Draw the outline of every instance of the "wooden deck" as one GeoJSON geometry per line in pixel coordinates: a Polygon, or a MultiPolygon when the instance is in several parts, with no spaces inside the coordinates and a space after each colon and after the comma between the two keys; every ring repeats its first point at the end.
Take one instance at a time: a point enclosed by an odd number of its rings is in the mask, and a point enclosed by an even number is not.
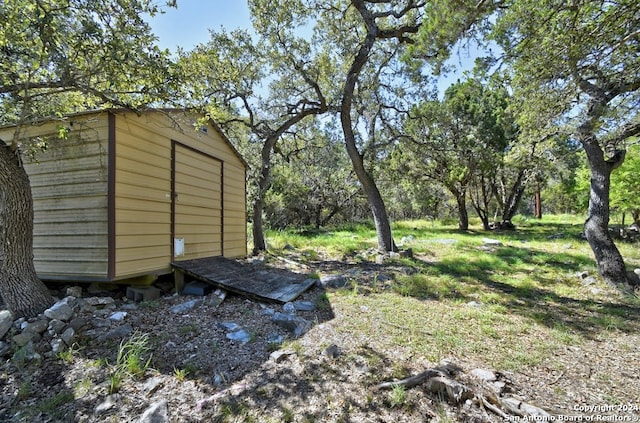
{"type": "Polygon", "coordinates": [[[285,303],[293,300],[315,284],[315,280],[308,278],[304,275],[278,269],[269,270],[262,267],[258,268],[253,266],[241,263],[235,260],[222,257],[209,257],[170,263],[175,270],[176,290],[181,293],[184,284],[185,276],[208,283],[220,288],[239,294],[244,295],[263,301],[267,301],[285,303]]]}

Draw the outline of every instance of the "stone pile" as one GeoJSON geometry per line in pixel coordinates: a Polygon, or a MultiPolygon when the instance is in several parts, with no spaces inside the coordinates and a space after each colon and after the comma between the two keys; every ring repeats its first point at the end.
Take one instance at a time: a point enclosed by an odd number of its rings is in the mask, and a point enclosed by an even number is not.
{"type": "Polygon", "coordinates": [[[67,296],[59,300],[52,306],[35,318],[27,319],[23,318],[15,319],[11,312],[4,310],[0,311],[0,357],[4,357],[12,353],[21,355],[21,359],[28,361],[47,357],[52,357],[74,345],[79,335],[95,338],[99,343],[109,339],[117,339],[130,335],[133,331],[131,326],[122,322],[127,314],[126,308],[136,304],[122,304],[118,310],[114,298],[106,296],[97,296],[81,298],[81,291],[77,286],[67,291],[67,296]]]}

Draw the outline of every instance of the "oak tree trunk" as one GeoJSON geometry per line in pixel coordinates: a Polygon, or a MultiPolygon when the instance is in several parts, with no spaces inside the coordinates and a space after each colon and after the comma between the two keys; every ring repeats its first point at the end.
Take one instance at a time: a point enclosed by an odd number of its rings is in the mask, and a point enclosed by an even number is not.
{"type": "Polygon", "coordinates": [[[459,230],[466,231],[469,227],[469,222],[468,213],[466,205],[466,191],[460,191],[456,189],[450,188],[450,192],[455,196],[458,211],[459,221],[459,230]]]}
{"type": "Polygon", "coordinates": [[[611,238],[608,228],[610,216],[609,198],[610,194],[610,178],[612,170],[622,163],[606,161],[604,155],[595,136],[591,135],[581,141],[587,155],[591,173],[590,194],[588,216],[584,226],[584,233],[595,257],[599,272],[607,284],[619,287],[627,287],[630,283],[622,256],[611,238]]]}
{"type": "Polygon", "coordinates": [[[353,3],[361,14],[367,28],[366,36],[357,53],[348,71],[345,84],[343,88],[340,112],[341,125],[343,130],[346,149],[356,174],[368,199],[368,203],[372,212],[377,234],[378,248],[382,251],[398,251],[393,239],[389,219],[383,199],[373,178],[367,171],[364,165],[363,155],[358,150],[351,113],[355,89],[361,71],[368,60],[372,49],[375,43],[378,32],[374,17],[366,8],[363,1],[359,0],[353,3]]]}
{"type": "Polygon", "coordinates": [[[253,255],[257,254],[261,251],[266,251],[266,244],[264,235],[263,220],[263,212],[266,194],[269,188],[270,180],[271,156],[276,139],[274,138],[268,138],[262,148],[261,155],[261,172],[258,181],[258,189],[253,202],[252,223],[253,247],[253,255]]]}
{"type": "Polygon", "coordinates": [[[18,153],[0,140],[0,294],[7,308],[17,317],[34,317],[53,304],[53,299],[48,289],[37,276],[33,261],[33,204],[29,180],[18,153]]]}
{"type": "Polygon", "coordinates": [[[535,202],[535,216],[538,220],[542,218],[542,207],[541,198],[540,183],[536,181],[535,188],[534,200],[535,202]]]}

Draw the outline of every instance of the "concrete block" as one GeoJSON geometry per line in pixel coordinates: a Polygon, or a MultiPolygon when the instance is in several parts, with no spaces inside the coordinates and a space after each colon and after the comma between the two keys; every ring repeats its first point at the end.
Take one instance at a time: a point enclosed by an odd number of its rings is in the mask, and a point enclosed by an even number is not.
{"type": "Polygon", "coordinates": [[[150,301],[160,298],[161,294],[161,290],[157,288],[153,287],[138,288],[132,287],[127,287],[126,297],[131,300],[135,302],[150,301]]]}

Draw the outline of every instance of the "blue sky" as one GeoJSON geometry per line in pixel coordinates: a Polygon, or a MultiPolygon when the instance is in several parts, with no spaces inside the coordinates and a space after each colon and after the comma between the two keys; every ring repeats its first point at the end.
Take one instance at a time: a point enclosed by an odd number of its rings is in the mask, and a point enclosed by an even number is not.
{"type": "MultiPolygon", "coordinates": [[[[188,51],[200,43],[206,43],[209,39],[209,30],[224,27],[229,30],[237,28],[251,28],[251,22],[247,2],[242,0],[177,0],[178,8],[165,8],[166,12],[148,20],[159,39],[159,46],[174,51],[178,45],[188,51]]],[[[441,93],[452,83],[461,77],[461,70],[472,67],[474,58],[469,56],[469,52],[463,51],[458,55],[454,52],[450,61],[459,70],[441,78],[439,85],[441,93]]]]}
{"type": "Polygon", "coordinates": [[[247,28],[251,27],[250,17],[247,2],[239,0],[177,0],[178,8],[165,8],[166,13],[157,15],[149,20],[154,32],[159,38],[160,47],[167,48],[173,51],[179,46],[189,50],[197,44],[209,41],[209,29],[217,30],[222,26],[228,29],[247,28]]]}

